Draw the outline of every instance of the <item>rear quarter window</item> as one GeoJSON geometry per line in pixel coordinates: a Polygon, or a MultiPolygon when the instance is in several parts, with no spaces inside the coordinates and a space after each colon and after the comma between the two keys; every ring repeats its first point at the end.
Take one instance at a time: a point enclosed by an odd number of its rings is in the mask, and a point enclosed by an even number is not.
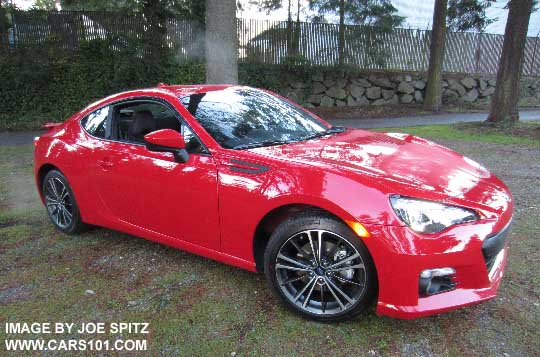
{"type": "Polygon", "coordinates": [[[81,126],[91,135],[100,138],[108,138],[110,132],[108,129],[109,122],[108,117],[109,117],[110,107],[109,106],[98,109],[85,117],[81,120],[81,126]]]}

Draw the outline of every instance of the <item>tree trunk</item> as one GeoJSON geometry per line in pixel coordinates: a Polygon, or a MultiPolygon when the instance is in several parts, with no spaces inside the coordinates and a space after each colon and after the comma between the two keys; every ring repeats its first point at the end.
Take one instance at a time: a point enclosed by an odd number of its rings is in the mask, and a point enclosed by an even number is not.
{"type": "Polygon", "coordinates": [[[509,2],[509,12],[505,32],[503,47],[498,69],[496,88],[492,101],[490,113],[487,120],[489,122],[511,124],[519,120],[518,102],[520,97],[520,81],[522,73],[525,46],[529,22],[533,6],[533,0],[513,0],[509,2]]]}
{"type": "Polygon", "coordinates": [[[340,0],[339,11],[339,27],[338,50],[338,55],[339,65],[343,65],[345,61],[344,62],[345,44],[345,0],[340,0]]]}
{"type": "Polygon", "coordinates": [[[287,40],[287,56],[289,57],[293,56],[294,52],[293,47],[293,28],[292,15],[291,4],[292,0],[288,0],[288,9],[287,30],[287,34],[286,32],[287,40]]]}
{"type": "Polygon", "coordinates": [[[0,0],[0,48],[7,47],[8,47],[8,45],[7,22],[6,13],[2,5],[2,0],[0,0]]]}
{"type": "Polygon", "coordinates": [[[300,0],[297,0],[297,15],[295,27],[294,38],[294,55],[298,55],[299,54],[300,44],[300,33],[301,29],[300,18],[300,0]]]}
{"type": "Polygon", "coordinates": [[[445,51],[446,25],[447,5],[447,0],[436,0],[435,3],[431,39],[429,65],[427,81],[426,98],[425,96],[424,107],[426,110],[439,111],[442,103],[442,74],[445,51]]]}
{"type": "Polygon", "coordinates": [[[219,83],[234,84],[238,83],[238,68],[237,64],[238,54],[238,42],[236,12],[236,0],[206,0],[206,39],[205,43],[206,61],[206,82],[213,84],[219,83]]]}

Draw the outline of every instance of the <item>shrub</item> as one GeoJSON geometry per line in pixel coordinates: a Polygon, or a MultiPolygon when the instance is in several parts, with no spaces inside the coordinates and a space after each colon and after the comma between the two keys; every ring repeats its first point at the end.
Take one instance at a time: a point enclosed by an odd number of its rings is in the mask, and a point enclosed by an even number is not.
{"type": "MultiPolygon", "coordinates": [[[[58,47],[44,45],[13,50],[0,56],[0,130],[21,129],[33,129],[48,121],[61,121],[91,103],[108,95],[127,90],[154,86],[158,83],[184,84],[205,83],[205,66],[202,62],[176,63],[172,53],[159,58],[155,56],[141,54],[140,50],[141,46],[124,47],[114,38],[94,40],[82,43],[77,51],[63,53],[50,49],[58,47]]],[[[321,70],[307,65],[298,59],[291,59],[280,65],[271,65],[252,63],[239,63],[239,81],[243,84],[272,90],[285,95],[286,83],[297,81],[309,82],[313,72],[321,70]]]]}
{"type": "Polygon", "coordinates": [[[175,83],[204,83],[204,65],[197,63],[175,64],[171,56],[156,59],[151,56],[144,56],[131,49],[111,50],[115,43],[111,39],[90,41],[82,44],[76,53],[51,53],[46,46],[14,50],[0,57],[0,129],[34,128],[47,121],[61,121],[90,103],[111,94],[125,90],[155,86],[158,82],[175,83]]]}

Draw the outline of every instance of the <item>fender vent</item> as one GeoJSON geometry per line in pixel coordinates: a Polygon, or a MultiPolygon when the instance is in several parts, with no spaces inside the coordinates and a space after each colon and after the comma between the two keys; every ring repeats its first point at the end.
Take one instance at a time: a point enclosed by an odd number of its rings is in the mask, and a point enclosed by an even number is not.
{"type": "Polygon", "coordinates": [[[239,160],[231,159],[230,162],[229,169],[232,171],[251,174],[258,174],[263,173],[269,170],[270,169],[266,166],[239,160]]]}

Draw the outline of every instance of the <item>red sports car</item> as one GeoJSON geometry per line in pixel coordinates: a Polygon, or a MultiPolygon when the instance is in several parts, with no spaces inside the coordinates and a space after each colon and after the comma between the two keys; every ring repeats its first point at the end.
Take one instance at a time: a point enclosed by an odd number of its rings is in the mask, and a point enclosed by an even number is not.
{"type": "Polygon", "coordinates": [[[119,230],[255,272],[264,272],[275,295],[293,310],[313,319],[333,321],[354,317],[373,301],[377,301],[377,313],[402,318],[418,318],[494,298],[502,277],[507,255],[506,242],[514,205],[505,184],[474,161],[427,140],[404,134],[371,132],[332,126],[299,106],[271,92],[240,86],[217,85],[161,86],[117,94],[90,105],[61,124],[49,124],[47,132],[35,140],[35,176],[38,189],[53,224],[64,233],[77,233],[89,224],[119,230]]]}

